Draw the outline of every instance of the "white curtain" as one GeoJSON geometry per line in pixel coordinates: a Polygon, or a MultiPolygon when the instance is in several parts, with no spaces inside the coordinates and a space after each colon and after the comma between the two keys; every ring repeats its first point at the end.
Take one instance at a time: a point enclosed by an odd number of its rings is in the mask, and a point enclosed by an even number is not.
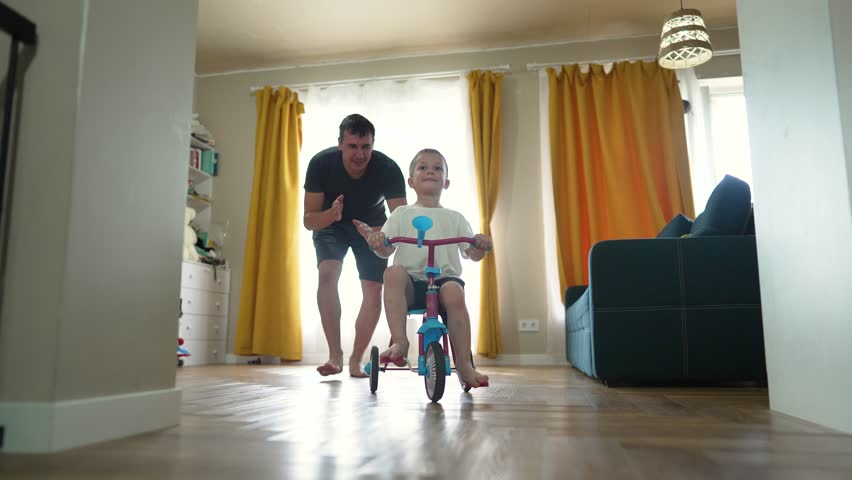
{"type": "Polygon", "coordinates": [[[552,357],[554,361],[561,362],[566,360],[565,327],[565,307],[563,303],[564,292],[560,292],[560,282],[557,261],[557,243],[555,217],[555,209],[553,195],[550,145],[549,90],[548,76],[546,70],[539,70],[539,76],[540,142],[542,211],[544,216],[543,220],[544,232],[543,237],[545,258],[552,259],[545,262],[546,309],[547,315],[547,338],[546,353],[552,357]]]}
{"type": "MultiPolygon", "coordinates": [[[[441,205],[461,212],[476,232],[479,224],[469,110],[467,81],[461,77],[433,79],[387,80],[300,89],[299,94],[305,106],[303,118],[303,145],[300,160],[300,170],[302,186],[307,165],[314,154],[325,148],[337,145],[338,128],[342,119],[349,114],[358,113],[369,119],[377,129],[373,148],[395,159],[407,180],[409,164],[415,153],[424,148],[435,148],[442,152],[448,161],[448,175],[452,185],[442,194],[441,205]]],[[[326,361],[328,352],[316,302],[317,275],[316,258],[310,232],[303,229],[300,239],[302,281],[301,285],[304,361],[326,361]]],[[[341,334],[345,362],[351,352],[354,335],[354,325],[362,297],[354,256],[350,250],[345,259],[339,286],[342,311],[341,334]]],[[[466,297],[472,324],[472,345],[476,344],[478,331],[480,274],[478,262],[463,261],[463,276],[466,286],[466,297]]],[[[383,350],[389,343],[390,335],[383,311],[371,343],[383,350]]],[[[408,334],[412,347],[408,355],[413,359],[416,355],[416,331],[422,319],[411,317],[407,326],[408,334]]],[[[409,205],[416,200],[415,192],[406,186],[409,205]]]]}

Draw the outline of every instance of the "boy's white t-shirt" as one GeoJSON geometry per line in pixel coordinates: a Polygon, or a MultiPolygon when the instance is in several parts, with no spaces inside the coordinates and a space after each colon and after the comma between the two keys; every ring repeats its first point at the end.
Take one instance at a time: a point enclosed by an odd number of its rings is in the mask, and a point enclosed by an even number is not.
{"type": "MultiPolygon", "coordinates": [[[[382,229],[388,239],[399,236],[417,238],[418,234],[411,221],[418,216],[426,216],[432,219],[433,225],[425,234],[425,240],[433,240],[457,237],[473,237],[473,232],[468,222],[462,214],[447,208],[432,208],[413,205],[404,205],[396,208],[384,225],[382,229]]],[[[426,280],[425,270],[428,258],[428,247],[401,243],[397,243],[393,261],[393,265],[402,265],[409,274],[420,280],[426,280]]],[[[462,270],[460,255],[466,257],[463,251],[472,246],[466,242],[453,245],[444,245],[435,247],[435,266],[440,268],[440,274],[436,278],[448,276],[460,277],[462,270]]]]}

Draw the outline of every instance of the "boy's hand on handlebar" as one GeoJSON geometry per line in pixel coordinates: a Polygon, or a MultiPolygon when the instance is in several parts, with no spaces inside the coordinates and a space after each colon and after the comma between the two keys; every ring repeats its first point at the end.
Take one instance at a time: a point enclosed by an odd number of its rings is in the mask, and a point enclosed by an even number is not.
{"type": "Polygon", "coordinates": [[[491,250],[493,245],[492,239],[488,236],[483,234],[478,234],[473,237],[475,243],[472,247],[483,252],[487,252],[491,250]]]}

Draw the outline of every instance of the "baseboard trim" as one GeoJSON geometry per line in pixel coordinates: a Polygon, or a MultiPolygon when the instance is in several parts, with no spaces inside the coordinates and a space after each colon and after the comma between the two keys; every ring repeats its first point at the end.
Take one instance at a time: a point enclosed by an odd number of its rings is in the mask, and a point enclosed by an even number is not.
{"type": "Polygon", "coordinates": [[[547,354],[502,354],[493,359],[476,355],[473,360],[477,366],[483,365],[484,366],[490,365],[499,366],[569,366],[564,357],[560,357],[547,354]]]}
{"type": "Polygon", "coordinates": [[[56,402],[0,402],[0,425],[4,426],[4,442],[0,450],[4,453],[51,453],[100,442],[163,429],[177,425],[179,421],[181,394],[179,388],[168,389],[56,402]]]}

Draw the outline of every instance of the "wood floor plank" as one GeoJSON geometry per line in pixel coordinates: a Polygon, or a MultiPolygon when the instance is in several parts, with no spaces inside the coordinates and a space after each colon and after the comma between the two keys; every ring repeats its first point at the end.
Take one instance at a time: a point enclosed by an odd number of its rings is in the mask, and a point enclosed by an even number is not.
{"type": "Polygon", "coordinates": [[[410,371],[382,372],[377,394],[370,394],[367,380],[339,376],[322,378],[310,366],[277,366],[186,367],[178,370],[177,384],[183,391],[180,426],[166,430],[50,455],[0,455],[0,479],[227,479],[250,480],[268,478],[447,478],[528,479],[596,478],[653,479],[678,478],[703,479],[852,478],[852,437],[769,410],[766,389],[656,388],[607,388],[568,367],[487,367],[491,386],[464,394],[454,376],[448,378],[445,395],[438,405],[427,401],[422,379],[410,371]]]}

